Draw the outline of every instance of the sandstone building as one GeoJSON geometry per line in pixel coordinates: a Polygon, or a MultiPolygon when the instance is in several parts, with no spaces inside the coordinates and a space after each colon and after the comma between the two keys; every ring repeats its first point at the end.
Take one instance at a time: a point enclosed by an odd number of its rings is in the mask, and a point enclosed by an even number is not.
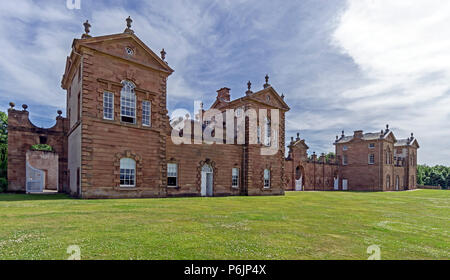
{"type": "Polygon", "coordinates": [[[167,111],[167,83],[174,70],[165,62],[166,53],[163,49],[158,56],[135,35],[131,27],[132,19],[127,18],[127,27],[123,33],[94,37],[90,37],[90,24],[86,22],[83,37],[73,41],[71,55],[67,58],[65,72],[62,79],[62,87],[67,93],[67,119],[58,111],[56,126],[48,129],[38,128],[30,122],[26,104],[18,111],[12,102],[9,110],[8,191],[39,192],[45,189],[68,193],[75,197],[86,198],[126,198],[200,196],[283,195],[285,190],[361,190],[374,191],[411,189],[415,187],[416,158],[418,145],[416,139],[397,140],[389,129],[379,134],[365,134],[356,131],[353,137],[343,136],[335,141],[337,157],[326,160],[324,156],[308,158],[308,146],[298,137],[289,144],[289,157],[285,159],[285,113],[291,109],[270,84],[268,75],[261,91],[252,92],[250,81],[247,92],[242,97],[232,100],[229,88],[218,89],[216,100],[209,110],[198,110],[193,117],[179,120],[183,125],[181,129],[173,129],[167,111]],[[46,144],[52,147],[52,151],[34,151],[29,148],[36,144],[46,144]],[[211,130],[211,123],[216,124],[224,123],[224,137],[220,138],[218,129],[211,130]],[[195,132],[205,133],[209,131],[214,140],[211,144],[195,132]],[[190,143],[174,143],[177,137],[188,139],[190,143]],[[234,112],[232,119],[227,119],[230,111],[234,112]]]}
{"type": "Polygon", "coordinates": [[[309,190],[324,191],[328,190],[359,191],[389,191],[410,190],[416,188],[417,159],[417,151],[419,144],[412,133],[409,139],[397,139],[388,126],[379,133],[363,133],[363,131],[355,131],[353,136],[345,136],[343,131],[341,137],[336,136],[335,147],[335,156],[326,159],[324,153],[318,159],[315,154],[309,159],[307,153],[308,148],[304,140],[300,140],[299,135],[296,140],[292,139],[289,148],[289,155],[286,161],[287,179],[288,183],[287,190],[309,190]]]}
{"type": "MultiPolygon", "coordinates": [[[[32,144],[49,144],[54,148],[52,152],[58,160],[59,191],[83,198],[125,198],[189,196],[274,195],[283,195],[285,183],[284,158],[285,151],[284,116],[289,108],[282,98],[268,82],[268,76],[262,90],[252,93],[250,81],[248,92],[242,97],[231,101],[229,88],[218,90],[217,100],[210,108],[223,113],[231,109],[265,111],[264,125],[258,131],[267,128],[270,132],[271,110],[279,111],[280,126],[276,134],[265,136],[277,143],[279,147],[273,155],[261,155],[260,151],[266,144],[262,141],[252,144],[250,140],[250,123],[245,121],[245,142],[229,144],[222,143],[186,145],[173,143],[166,102],[168,77],[174,72],[165,60],[166,53],[162,49],[161,56],[157,55],[137,37],[131,27],[132,20],[127,18],[127,27],[123,33],[96,37],[89,36],[89,22],[85,23],[85,33],[82,38],[74,40],[61,85],[67,92],[67,118],[58,115],[56,127],[49,129],[39,129],[29,121],[27,107],[17,111],[12,103],[8,112],[10,121],[9,147],[9,191],[40,191],[48,185],[47,174],[43,167],[44,159],[34,161],[33,167],[26,157],[32,144]]],[[[199,126],[204,129],[204,123],[193,122],[199,126]]]]}

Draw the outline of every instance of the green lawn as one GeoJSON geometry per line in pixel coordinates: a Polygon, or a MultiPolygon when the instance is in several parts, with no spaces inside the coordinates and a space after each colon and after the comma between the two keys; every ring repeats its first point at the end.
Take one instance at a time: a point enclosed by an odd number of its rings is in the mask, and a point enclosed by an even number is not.
{"type": "Polygon", "coordinates": [[[368,259],[367,246],[378,245],[381,249],[381,259],[450,259],[449,247],[450,243],[450,191],[428,190],[406,192],[372,193],[315,192],[288,193],[283,197],[174,198],[169,199],[115,200],[74,200],[62,195],[46,196],[0,195],[0,259],[68,259],[67,246],[78,245],[81,249],[81,259],[368,259]]]}

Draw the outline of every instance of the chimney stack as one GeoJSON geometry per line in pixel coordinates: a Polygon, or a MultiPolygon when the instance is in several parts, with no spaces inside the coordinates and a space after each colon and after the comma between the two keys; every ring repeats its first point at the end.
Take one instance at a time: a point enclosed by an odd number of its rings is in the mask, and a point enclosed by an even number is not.
{"type": "Polygon", "coordinates": [[[230,89],[225,87],[220,89],[217,92],[217,99],[223,101],[229,102],[231,98],[230,95],[230,89]]]}
{"type": "Polygon", "coordinates": [[[358,131],[354,131],[354,138],[358,138],[361,139],[363,136],[363,131],[361,130],[356,130],[358,131]]]}

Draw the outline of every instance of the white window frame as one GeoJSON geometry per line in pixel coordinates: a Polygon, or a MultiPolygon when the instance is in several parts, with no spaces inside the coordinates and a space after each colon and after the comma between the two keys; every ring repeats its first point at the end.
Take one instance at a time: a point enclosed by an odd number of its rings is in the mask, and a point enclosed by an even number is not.
{"type": "Polygon", "coordinates": [[[348,156],[347,155],[343,155],[342,160],[342,162],[343,166],[347,166],[348,164],[348,156]]]}
{"type": "Polygon", "coordinates": [[[128,81],[122,81],[122,85],[123,85],[122,89],[120,93],[120,110],[121,122],[128,123],[130,122],[123,122],[122,117],[132,118],[133,120],[132,124],[136,124],[136,99],[135,86],[132,82],[128,81]],[[127,111],[133,112],[133,114],[127,114],[128,112],[127,111]],[[125,115],[124,112],[124,108],[125,110],[125,115]],[[128,104],[123,104],[126,103],[128,104]]]}
{"type": "Polygon", "coordinates": [[[369,143],[368,148],[370,149],[374,149],[375,147],[375,143],[369,143]]]}
{"type": "Polygon", "coordinates": [[[121,159],[120,160],[120,187],[125,188],[135,188],[136,186],[136,162],[134,159],[130,158],[123,158],[121,159]],[[132,177],[133,184],[122,184],[122,176],[130,176],[130,178],[128,179],[124,179],[124,181],[128,180],[130,182],[132,177]]]}
{"type": "Polygon", "coordinates": [[[368,164],[370,165],[374,165],[375,163],[375,154],[369,154],[368,157],[368,164]],[[373,157],[373,161],[372,159],[373,157]]]}
{"type": "Polygon", "coordinates": [[[240,169],[238,168],[232,168],[232,187],[235,188],[239,188],[240,173],[240,169]]]}
{"type": "Polygon", "coordinates": [[[264,189],[270,189],[271,187],[271,171],[268,169],[264,169],[264,189]]]}
{"type": "Polygon", "coordinates": [[[176,163],[168,163],[167,166],[167,180],[169,177],[173,177],[176,178],[176,185],[174,186],[172,186],[166,185],[170,188],[177,188],[179,184],[178,171],[178,164],[176,163]],[[174,167],[175,168],[173,172],[173,170],[174,169],[170,167],[174,167]]]}
{"type": "Polygon", "coordinates": [[[343,151],[347,151],[348,150],[348,146],[346,145],[343,146],[343,151]]]}
{"type": "Polygon", "coordinates": [[[106,91],[103,94],[103,118],[106,120],[114,120],[114,93],[106,91]],[[105,109],[111,109],[112,111],[111,113],[112,117],[107,117],[106,114],[105,109]],[[106,102],[106,99],[109,94],[111,98],[111,102],[106,102]],[[105,106],[108,104],[112,105],[111,106],[111,108],[105,106]]]}
{"type": "Polygon", "coordinates": [[[142,125],[146,127],[151,127],[152,124],[151,120],[151,116],[152,108],[151,109],[152,104],[151,101],[145,100],[142,103],[142,125]],[[144,109],[147,107],[145,106],[148,106],[148,110],[144,109]]]}

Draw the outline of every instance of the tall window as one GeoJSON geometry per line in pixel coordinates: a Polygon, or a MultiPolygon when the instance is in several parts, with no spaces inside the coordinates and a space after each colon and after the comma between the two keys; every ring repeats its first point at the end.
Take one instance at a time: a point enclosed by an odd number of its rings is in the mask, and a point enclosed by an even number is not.
{"type": "Polygon", "coordinates": [[[264,172],[264,188],[270,188],[271,186],[271,176],[270,171],[269,169],[265,169],[264,172]]]}
{"type": "Polygon", "coordinates": [[[344,145],[343,147],[343,151],[347,151],[348,150],[348,146],[344,145]]]}
{"type": "Polygon", "coordinates": [[[177,187],[178,183],[178,178],[177,180],[178,172],[177,164],[171,163],[170,162],[167,166],[168,185],[170,187],[177,187]]]}
{"type": "Polygon", "coordinates": [[[390,175],[387,175],[386,181],[386,185],[387,189],[390,189],[391,184],[390,179],[390,175]]]}
{"type": "Polygon", "coordinates": [[[270,146],[271,144],[271,123],[270,121],[266,116],[265,121],[265,130],[264,145],[266,146],[270,146]]]}
{"type": "Polygon", "coordinates": [[[103,115],[104,119],[111,120],[115,119],[114,118],[114,97],[113,93],[109,92],[104,92],[103,99],[103,115]]]}
{"type": "Polygon", "coordinates": [[[369,149],[374,149],[375,147],[375,143],[370,143],[369,145],[369,149]]]}
{"type": "Polygon", "coordinates": [[[123,187],[135,187],[136,185],[136,163],[133,159],[129,158],[124,158],[120,160],[120,186],[123,187]]]}
{"type": "Polygon", "coordinates": [[[373,165],[375,162],[375,155],[374,154],[370,154],[369,157],[369,164],[373,165]]]}
{"type": "Polygon", "coordinates": [[[347,155],[343,155],[342,162],[343,160],[343,165],[348,165],[348,159],[347,155]]]}
{"type": "Polygon", "coordinates": [[[136,103],[135,86],[132,82],[126,81],[122,81],[123,87],[121,91],[121,121],[123,122],[132,123],[136,123],[136,103]]]}
{"type": "Polygon", "coordinates": [[[238,188],[239,186],[239,169],[237,168],[233,168],[232,171],[232,187],[234,188],[238,188]]]}
{"type": "Polygon", "coordinates": [[[142,106],[142,125],[150,127],[151,125],[151,105],[150,101],[143,101],[142,106]]]}

